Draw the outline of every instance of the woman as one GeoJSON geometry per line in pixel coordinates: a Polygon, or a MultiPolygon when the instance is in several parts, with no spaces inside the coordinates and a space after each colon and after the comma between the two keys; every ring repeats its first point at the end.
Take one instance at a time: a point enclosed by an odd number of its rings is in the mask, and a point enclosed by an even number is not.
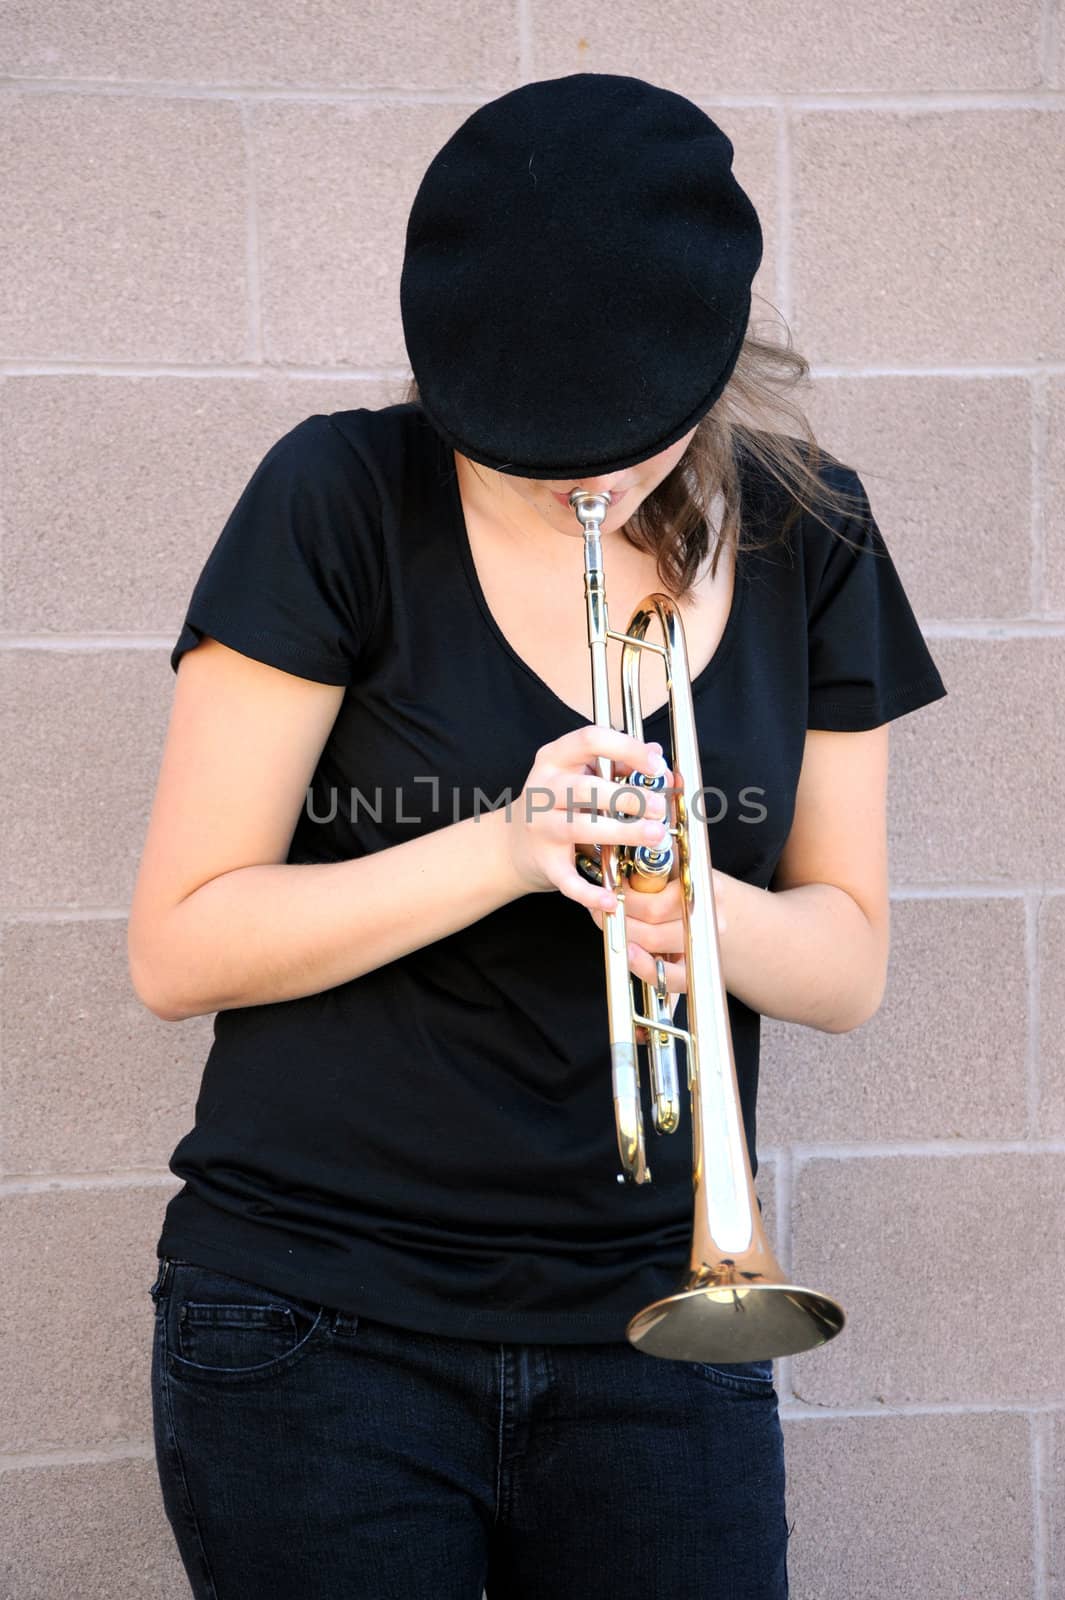
{"type": "MultiPolygon", "coordinates": [[[[656,588],[678,597],[691,661],[737,1077],[753,1165],[760,1013],[843,1032],[874,1014],[884,989],[888,944],[885,807],[889,721],[945,694],[855,472],[819,452],[799,412],[800,439],[764,423],[765,400],[807,365],[750,333],[750,287],[763,250],[757,215],[731,172],[732,144],[686,99],[630,77],[582,74],[518,88],[474,112],[431,162],[410,213],[400,294],[414,387],[404,404],[310,416],[273,445],[250,479],[198,579],[171,665],[182,665],[130,922],[130,968],[138,996],[161,1018],[217,1013],[195,1119],[170,1164],[185,1185],[169,1202],[159,1244],[152,1391],[162,1497],[195,1595],[213,1597],[503,1597],[787,1594],[783,1445],[770,1361],[713,1365],[647,1357],[624,1338],[632,1313],[675,1288],[687,1260],[692,1216],[690,1131],[652,1142],[652,1184],[618,1184],[599,929],[612,895],[576,869],[580,848],[662,840],[665,801],[593,778],[599,756],[617,773],[665,769],[662,671],[645,672],[645,740],[592,725],[580,526],[567,497],[577,487],[612,496],[601,535],[613,626],[656,588]]],[[[673,998],[686,989],[677,883],[628,911],[632,974],[650,980],[661,957],[673,998]]]]}

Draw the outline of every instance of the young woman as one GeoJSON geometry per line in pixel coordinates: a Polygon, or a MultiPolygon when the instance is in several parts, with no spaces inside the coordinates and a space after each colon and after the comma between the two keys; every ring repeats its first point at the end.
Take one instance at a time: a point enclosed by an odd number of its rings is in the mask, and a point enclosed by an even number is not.
{"type": "MultiPolygon", "coordinates": [[[[663,769],[668,730],[662,670],[644,671],[645,738],[593,725],[580,526],[567,496],[576,487],[611,496],[601,538],[612,626],[660,588],[678,598],[690,657],[731,1031],[752,1165],[761,1013],[836,1033],[861,1025],[880,1005],[889,953],[885,802],[889,721],[946,693],[854,471],[822,453],[782,391],[808,368],[748,326],[762,233],[722,131],[686,98],[630,77],[582,74],[518,88],[474,112],[431,162],[411,211],[400,293],[414,386],[403,404],[308,416],[266,451],[202,568],[171,663],[181,670],[128,931],[132,980],[145,1005],[167,1020],[217,1013],[194,1122],[170,1161],[183,1186],[169,1202],[157,1248],[152,1396],[163,1501],[195,1595],[213,1600],[553,1597],[783,1597],[787,1592],[783,1453],[771,1362],[712,1364],[648,1357],[624,1338],[630,1316],[677,1285],[688,1259],[692,1206],[690,1127],[652,1142],[652,1183],[618,1184],[600,926],[612,896],[576,870],[579,847],[661,841],[666,804],[594,775],[663,769]],[[782,405],[797,434],[769,422],[770,401],[782,405]]],[[[653,979],[658,957],[684,1017],[681,904],[676,882],[657,896],[627,897],[633,976],[653,979]]]]}

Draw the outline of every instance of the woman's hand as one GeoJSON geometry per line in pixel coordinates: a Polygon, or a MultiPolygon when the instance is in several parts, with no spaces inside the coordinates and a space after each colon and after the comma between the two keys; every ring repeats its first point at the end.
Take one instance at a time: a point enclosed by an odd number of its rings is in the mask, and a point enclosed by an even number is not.
{"type": "MultiPolygon", "coordinates": [[[[687,990],[681,886],[679,876],[675,876],[658,893],[627,892],[625,898],[626,929],[630,950],[630,968],[635,975],[653,985],[656,981],[656,956],[663,959],[667,990],[674,995],[687,990]]],[[[712,868],[713,889],[718,933],[722,938],[727,928],[726,891],[728,875],[712,868]]],[[[592,906],[591,914],[599,929],[603,924],[603,912],[592,906]]]]}
{"type": "Polygon", "coordinates": [[[624,732],[590,723],[540,748],[519,799],[513,804],[505,831],[511,863],[530,893],[556,889],[590,910],[613,910],[616,903],[614,893],[587,881],[576,869],[574,849],[580,842],[614,845],[662,845],[667,837],[665,822],[667,799],[662,793],[599,777],[594,764],[598,757],[608,758],[617,770],[669,774],[659,745],[646,743],[624,732]]]}

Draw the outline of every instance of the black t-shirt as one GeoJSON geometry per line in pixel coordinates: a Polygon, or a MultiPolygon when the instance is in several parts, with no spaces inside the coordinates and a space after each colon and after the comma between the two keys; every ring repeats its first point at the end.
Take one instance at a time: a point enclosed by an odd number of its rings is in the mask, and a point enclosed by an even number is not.
{"type": "MultiPolygon", "coordinates": [[[[651,1184],[618,1184],[601,936],[587,911],[559,893],[529,894],[453,934],[354,980],[299,999],[219,1011],[191,1130],[178,1142],[169,1167],[185,1184],[169,1201],[157,1251],[399,1326],[467,1338],[572,1342],[621,1340],[629,1316],[675,1287],[687,1263],[693,1210],[688,1105],[677,1133],[656,1138],[645,1092],[651,1184]]],[[[249,481],[197,579],[171,666],[205,634],[285,671],[347,688],[292,838],[288,862],[334,862],[376,852],[520,794],[537,748],[583,722],[510,647],[490,615],[470,553],[452,455],[415,403],[310,416],[271,446],[249,481]]],[[[731,611],[718,649],[693,685],[714,866],[765,889],[789,834],[806,729],[869,730],[947,693],[853,470],[832,464],[831,480],[863,495],[861,512],[841,526],[859,552],[807,515],[768,553],[740,552],[731,611]]],[[[747,1142],[755,1169],[759,1016],[730,994],[729,1011],[747,1142]]],[[[761,539],[780,523],[782,490],[748,459],[742,475],[744,521],[761,539]]],[[[646,720],[645,735],[669,746],[665,708],[646,720]]]]}

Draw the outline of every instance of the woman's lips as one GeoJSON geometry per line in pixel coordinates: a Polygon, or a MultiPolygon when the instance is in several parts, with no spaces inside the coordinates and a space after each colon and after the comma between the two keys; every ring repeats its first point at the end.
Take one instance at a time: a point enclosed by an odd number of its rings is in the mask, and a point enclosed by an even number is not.
{"type": "MultiPolygon", "coordinates": [[[[552,491],[553,495],[559,503],[571,509],[568,494],[552,491]]],[[[621,491],[613,491],[609,496],[611,505],[616,504],[628,491],[625,490],[621,491]]]]}

